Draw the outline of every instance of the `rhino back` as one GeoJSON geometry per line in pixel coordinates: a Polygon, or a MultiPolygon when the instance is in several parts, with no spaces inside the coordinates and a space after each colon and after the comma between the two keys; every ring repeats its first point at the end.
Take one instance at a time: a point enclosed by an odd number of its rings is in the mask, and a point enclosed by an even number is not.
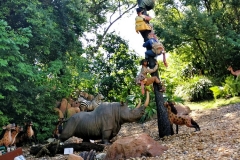
{"type": "Polygon", "coordinates": [[[75,129],[74,136],[79,137],[85,139],[89,139],[90,136],[92,140],[101,138],[101,133],[102,121],[100,120],[99,119],[98,115],[94,112],[80,112],[78,116],[78,120],[79,120],[75,129]]]}
{"type": "Polygon", "coordinates": [[[119,114],[120,108],[119,110],[120,104],[118,103],[110,103],[104,102],[95,109],[94,111],[90,112],[81,112],[74,115],[70,118],[66,124],[66,126],[63,131],[61,137],[64,134],[68,136],[64,136],[70,138],[68,137],[74,136],[85,139],[93,139],[93,140],[97,139],[101,139],[102,137],[103,132],[107,130],[112,130],[113,134],[110,138],[111,138],[117,134],[117,133],[120,129],[120,112],[119,114]]]}
{"type": "Polygon", "coordinates": [[[82,112],[80,123],[78,123],[76,130],[75,135],[80,137],[83,138],[99,139],[101,139],[104,131],[109,131],[110,129],[113,133],[114,132],[111,138],[116,135],[114,133],[118,132],[120,129],[120,119],[119,115],[120,115],[119,111],[120,103],[112,103],[104,102],[95,109],[94,111],[90,112],[82,112]]]}

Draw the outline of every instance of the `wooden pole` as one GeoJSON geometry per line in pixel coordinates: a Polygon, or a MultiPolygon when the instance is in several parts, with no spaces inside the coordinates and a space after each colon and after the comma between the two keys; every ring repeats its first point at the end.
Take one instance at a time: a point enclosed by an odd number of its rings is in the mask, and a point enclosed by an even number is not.
{"type": "MultiPolygon", "coordinates": [[[[161,138],[165,136],[167,136],[171,135],[171,128],[170,123],[168,117],[167,109],[164,106],[164,102],[163,93],[161,92],[159,92],[158,85],[155,83],[153,84],[155,97],[157,112],[158,123],[159,137],[161,138]]],[[[149,62],[149,68],[153,69],[156,63],[155,62],[156,60],[152,57],[149,56],[148,60],[149,62]]],[[[158,69],[157,71],[151,74],[151,76],[157,76],[159,79],[158,69]]]]}

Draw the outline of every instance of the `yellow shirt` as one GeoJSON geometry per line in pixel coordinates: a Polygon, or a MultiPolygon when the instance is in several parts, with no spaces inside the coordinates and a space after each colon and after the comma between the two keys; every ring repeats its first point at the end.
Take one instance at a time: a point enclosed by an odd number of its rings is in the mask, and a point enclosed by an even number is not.
{"type": "Polygon", "coordinates": [[[151,26],[144,21],[145,15],[139,15],[141,16],[137,16],[135,19],[135,27],[137,34],[139,31],[150,30],[151,30],[151,26]]]}

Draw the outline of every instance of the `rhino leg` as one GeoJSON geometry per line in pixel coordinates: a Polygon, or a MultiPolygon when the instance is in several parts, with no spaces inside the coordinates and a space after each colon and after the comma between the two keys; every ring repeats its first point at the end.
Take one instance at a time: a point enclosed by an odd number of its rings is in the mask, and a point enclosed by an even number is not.
{"type": "Polygon", "coordinates": [[[112,133],[112,130],[105,130],[104,132],[103,130],[102,137],[102,143],[105,144],[111,144],[110,141],[110,137],[112,133]]]}

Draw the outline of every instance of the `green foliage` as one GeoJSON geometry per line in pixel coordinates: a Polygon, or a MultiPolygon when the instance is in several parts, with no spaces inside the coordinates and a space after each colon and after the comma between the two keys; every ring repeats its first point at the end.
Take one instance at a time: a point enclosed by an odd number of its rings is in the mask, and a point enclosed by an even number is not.
{"type": "Polygon", "coordinates": [[[157,112],[156,103],[154,98],[151,98],[151,97],[155,97],[154,92],[150,92],[150,100],[149,105],[146,107],[144,115],[141,117],[140,122],[142,123],[146,121],[147,120],[151,119],[157,112]]]}
{"type": "MultiPolygon", "coordinates": [[[[184,63],[188,63],[197,71],[201,71],[206,76],[210,76],[221,81],[223,80],[227,72],[226,67],[230,65],[237,68],[240,68],[240,64],[238,62],[240,55],[239,48],[240,50],[239,35],[240,31],[239,26],[239,14],[238,9],[240,4],[230,1],[220,1],[214,0],[208,3],[203,3],[200,1],[191,0],[193,1],[161,1],[155,6],[154,10],[156,16],[153,21],[155,30],[157,34],[161,39],[167,51],[171,52],[175,52],[184,63]]],[[[190,70],[186,70],[185,74],[189,76],[190,70]]]]}
{"type": "Polygon", "coordinates": [[[91,72],[98,77],[99,91],[110,101],[125,101],[125,98],[129,95],[137,93],[137,88],[141,88],[135,84],[134,80],[136,76],[137,72],[137,56],[133,52],[128,50],[128,45],[125,40],[118,36],[114,34],[108,34],[104,42],[103,48],[106,52],[104,56],[102,53],[96,54],[92,65],[91,72]]]}
{"type": "Polygon", "coordinates": [[[219,98],[216,100],[210,100],[198,102],[188,102],[184,104],[188,106],[193,110],[196,110],[201,109],[199,110],[206,109],[211,109],[216,108],[223,107],[227,105],[232,104],[240,103],[240,99],[239,96],[235,96],[237,97],[227,98],[229,99],[223,98],[219,98]]]}
{"type": "MultiPolygon", "coordinates": [[[[143,98],[139,86],[135,85],[134,79],[138,70],[138,58],[134,52],[129,50],[127,42],[114,33],[106,34],[109,28],[103,29],[104,34],[99,35],[99,28],[107,25],[108,15],[120,10],[119,15],[135,5],[133,1],[89,1],[83,0],[43,1],[33,0],[29,1],[23,0],[5,0],[0,5],[0,69],[1,73],[0,80],[0,125],[5,125],[11,121],[22,124],[28,120],[32,120],[37,131],[39,140],[42,140],[50,136],[53,128],[53,124],[57,119],[53,111],[55,101],[71,95],[75,97],[76,90],[84,90],[93,94],[100,92],[110,101],[126,101],[127,95],[135,95],[132,107],[136,105],[136,99],[143,98]],[[92,39],[88,36],[84,37],[85,32],[95,33],[96,39],[92,39]],[[86,39],[87,49],[83,49],[82,39],[86,39]],[[95,44],[97,49],[101,46],[101,51],[95,50],[95,44]]],[[[206,5],[197,1],[161,1],[155,6],[156,16],[154,23],[154,28],[157,34],[161,39],[167,51],[171,52],[171,66],[167,69],[160,69],[167,88],[167,98],[178,101],[182,98],[190,100],[198,100],[207,99],[213,95],[208,90],[212,85],[211,81],[198,75],[212,76],[217,86],[224,79],[228,73],[226,66],[230,65],[235,68],[240,68],[238,61],[240,57],[239,32],[239,16],[238,9],[240,4],[232,1],[218,1],[214,0],[206,5]]],[[[235,97],[239,92],[239,82],[231,78],[226,78],[223,90],[223,96],[229,94],[235,97]]],[[[155,102],[150,102],[143,119],[149,119],[156,111],[155,102]]],[[[215,99],[221,95],[218,89],[213,87],[215,99]]],[[[115,22],[111,20],[109,27],[115,22]]]]}
{"type": "Polygon", "coordinates": [[[81,56],[84,51],[79,37],[88,29],[92,27],[88,24],[90,20],[89,18],[91,13],[87,13],[86,8],[86,1],[54,1],[50,3],[46,1],[40,3],[38,0],[34,0],[30,2],[23,0],[17,1],[13,0],[5,3],[0,3],[0,33],[0,69],[1,73],[0,80],[0,93],[1,117],[1,123],[5,123],[14,122],[22,125],[29,120],[33,121],[39,141],[51,136],[54,127],[53,123],[57,121],[57,116],[53,111],[56,100],[67,97],[73,93],[82,81],[90,80],[94,79],[88,71],[88,60],[81,56]]]}
{"type": "Polygon", "coordinates": [[[209,89],[211,86],[212,88],[212,83],[208,78],[204,77],[195,77],[191,79],[190,79],[183,84],[176,87],[175,95],[177,95],[188,101],[198,101],[206,99],[211,99],[212,97],[212,95],[209,89]]]}
{"type": "Polygon", "coordinates": [[[236,78],[235,80],[235,77],[231,75],[227,77],[226,76],[225,82],[221,84],[224,86],[214,86],[209,89],[213,92],[213,93],[215,100],[219,98],[225,98],[231,96],[233,97],[239,95],[240,91],[240,81],[236,78]]]}
{"type": "MultiPolygon", "coordinates": [[[[148,106],[146,107],[144,115],[141,117],[140,122],[142,123],[146,121],[147,120],[148,120],[153,117],[153,115],[157,113],[155,100],[150,98],[150,101],[148,106]]],[[[128,95],[126,98],[127,104],[128,102],[128,107],[132,109],[134,109],[137,105],[140,102],[137,100],[136,99],[140,98],[141,99],[147,98],[142,95],[139,97],[139,95],[135,96],[136,95],[128,95]]],[[[150,92],[150,97],[154,97],[154,93],[152,92],[150,92]]]]}
{"type": "Polygon", "coordinates": [[[212,86],[214,87],[210,87],[210,89],[213,93],[214,99],[216,100],[218,98],[223,97],[224,93],[223,91],[223,87],[217,86],[212,86]]]}
{"type": "MultiPolygon", "coordinates": [[[[115,1],[108,2],[96,1],[95,2],[83,0],[43,1],[34,0],[30,1],[22,0],[5,1],[0,4],[0,69],[1,73],[0,80],[0,102],[1,108],[0,125],[5,125],[11,121],[22,125],[29,120],[33,121],[34,127],[36,130],[38,140],[42,141],[46,138],[51,137],[52,131],[55,126],[53,125],[58,119],[53,110],[56,102],[71,95],[76,98],[78,95],[73,94],[78,90],[85,90],[93,94],[102,91],[112,99],[122,99],[131,92],[130,84],[135,73],[134,66],[130,69],[130,64],[134,64],[136,57],[132,52],[128,54],[128,46],[124,40],[118,44],[113,35],[112,39],[116,45],[111,48],[111,38],[106,39],[110,41],[103,47],[112,54],[118,53],[114,61],[107,59],[103,64],[109,64],[108,68],[117,61],[120,61],[108,79],[103,77],[107,73],[103,70],[102,74],[95,74],[91,67],[96,66],[102,67],[98,58],[90,59],[86,58],[85,50],[80,39],[84,39],[83,33],[95,30],[99,26],[104,25],[110,12],[115,12],[118,6],[115,1]],[[98,89],[101,82],[105,88],[110,83],[117,90],[110,90],[98,89]],[[122,93],[120,97],[115,96],[120,93],[122,93]],[[126,74],[120,71],[126,71],[126,74]],[[122,63],[121,59],[125,60],[122,63]],[[115,77],[121,77],[116,79],[115,77]]],[[[133,2],[121,1],[121,6],[132,3],[133,2]]],[[[98,71],[102,68],[96,68],[98,71]]]]}
{"type": "Polygon", "coordinates": [[[226,77],[225,82],[223,89],[223,91],[225,94],[226,95],[237,96],[240,92],[240,80],[236,79],[235,78],[235,77],[231,75],[231,76],[226,77]]]}
{"type": "Polygon", "coordinates": [[[149,105],[145,110],[145,112],[143,116],[141,117],[140,122],[142,123],[146,121],[147,120],[151,119],[157,112],[156,107],[156,103],[154,102],[150,102],[149,105]]]}
{"type": "MultiPolygon", "coordinates": [[[[7,116],[8,115],[4,115],[2,111],[0,109],[0,126],[3,126],[7,125],[10,120],[7,116]]],[[[2,127],[0,129],[0,134],[2,130],[2,127]]]]}

